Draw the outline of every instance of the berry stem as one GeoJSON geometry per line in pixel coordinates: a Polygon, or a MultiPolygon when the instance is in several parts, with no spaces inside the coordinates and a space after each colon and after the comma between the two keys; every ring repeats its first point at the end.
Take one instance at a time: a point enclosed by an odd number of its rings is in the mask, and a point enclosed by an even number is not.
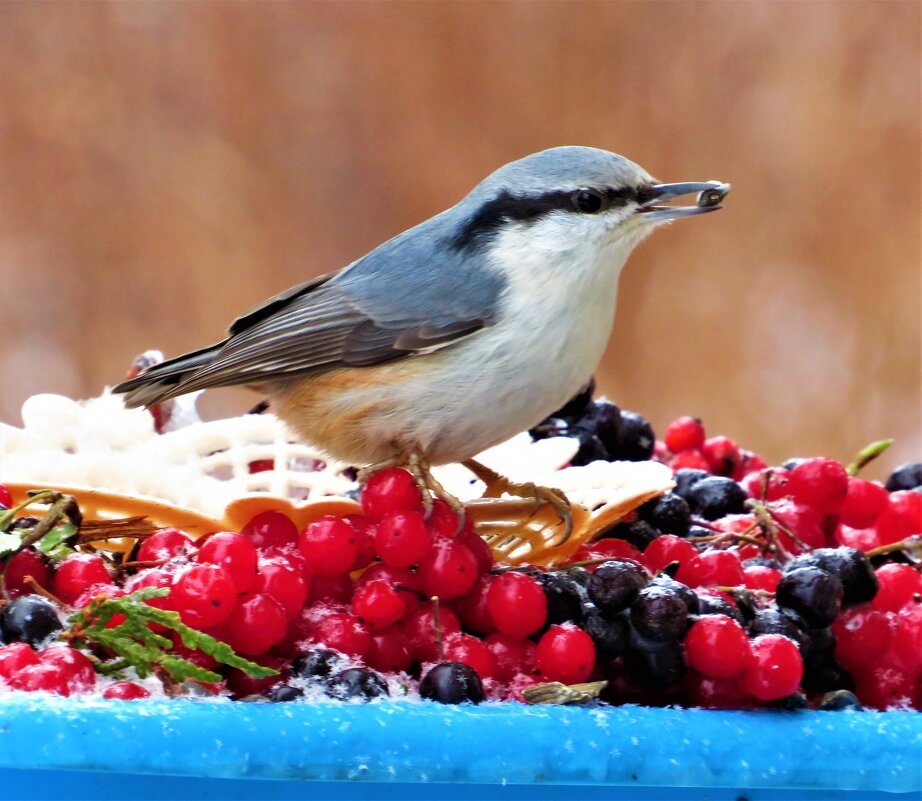
{"type": "Polygon", "coordinates": [[[439,662],[444,662],[444,652],[442,636],[442,630],[440,614],[440,597],[436,595],[431,598],[433,606],[433,618],[437,650],[437,654],[439,662]]]}
{"type": "Polygon", "coordinates": [[[860,470],[887,450],[893,442],[893,439],[885,439],[871,443],[857,453],[854,459],[846,468],[847,475],[851,477],[857,476],[860,470]]]}
{"type": "Polygon", "coordinates": [[[868,557],[871,558],[899,551],[913,551],[922,548],[922,536],[918,535],[915,535],[896,542],[879,546],[865,552],[868,557]]]}

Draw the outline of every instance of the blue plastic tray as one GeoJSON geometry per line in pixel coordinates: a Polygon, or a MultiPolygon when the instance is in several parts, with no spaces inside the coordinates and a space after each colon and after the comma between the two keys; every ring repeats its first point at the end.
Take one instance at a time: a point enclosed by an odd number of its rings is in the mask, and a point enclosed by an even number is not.
{"type": "Polygon", "coordinates": [[[450,707],[427,703],[318,704],[309,705],[179,701],[118,702],[13,693],[0,699],[0,798],[6,799],[221,799],[368,798],[430,799],[492,798],[687,799],[770,801],[774,799],[918,799],[922,790],[922,714],[907,712],[724,712],[626,707],[595,708],[531,707],[514,704],[450,707]]]}

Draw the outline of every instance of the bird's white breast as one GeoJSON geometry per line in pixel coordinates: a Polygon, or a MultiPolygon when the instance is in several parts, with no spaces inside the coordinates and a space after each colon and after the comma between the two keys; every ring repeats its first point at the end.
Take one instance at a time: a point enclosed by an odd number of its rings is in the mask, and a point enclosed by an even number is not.
{"type": "Polygon", "coordinates": [[[566,231],[556,230],[554,225],[509,227],[501,232],[490,249],[493,265],[508,279],[495,324],[442,351],[417,358],[431,360],[431,369],[420,371],[418,377],[382,389],[382,398],[393,412],[375,423],[374,434],[422,447],[434,463],[460,461],[535,424],[569,400],[592,375],[606,347],[614,317],[618,277],[635,240],[613,239],[600,225],[587,224],[583,231],[574,231],[572,217],[559,223],[566,231]]]}

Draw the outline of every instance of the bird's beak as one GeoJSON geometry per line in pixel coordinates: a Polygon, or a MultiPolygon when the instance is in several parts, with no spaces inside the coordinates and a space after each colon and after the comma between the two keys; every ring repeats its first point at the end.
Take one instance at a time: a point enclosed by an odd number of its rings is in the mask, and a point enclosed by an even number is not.
{"type": "Polygon", "coordinates": [[[636,213],[643,214],[646,220],[666,220],[702,214],[720,209],[722,201],[730,191],[730,184],[716,181],[689,182],[666,184],[654,184],[651,189],[655,195],[639,207],[636,213]],[[692,193],[697,193],[697,200],[695,206],[661,205],[665,202],[692,193]]]}

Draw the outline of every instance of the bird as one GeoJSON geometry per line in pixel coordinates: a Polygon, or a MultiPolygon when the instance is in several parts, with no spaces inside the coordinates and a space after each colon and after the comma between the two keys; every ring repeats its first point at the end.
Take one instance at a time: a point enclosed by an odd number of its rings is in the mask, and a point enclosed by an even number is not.
{"type": "Polygon", "coordinates": [[[565,145],[537,152],[499,167],[452,207],[388,240],[349,265],[283,291],[234,320],[224,341],[157,364],[112,388],[131,407],[148,406],[184,394],[215,387],[245,384],[269,399],[273,411],[300,438],[341,462],[357,466],[410,465],[433,488],[430,466],[471,461],[475,455],[544,419],[587,383],[606,349],[613,325],[620,272],[635,245],[667,221],[716,211],[731,187],[719,181],[660,183],[633,161],[604,149],[565,145]],[[670,200],[697,192],[695,205],[667,205],[670,200]]]}

